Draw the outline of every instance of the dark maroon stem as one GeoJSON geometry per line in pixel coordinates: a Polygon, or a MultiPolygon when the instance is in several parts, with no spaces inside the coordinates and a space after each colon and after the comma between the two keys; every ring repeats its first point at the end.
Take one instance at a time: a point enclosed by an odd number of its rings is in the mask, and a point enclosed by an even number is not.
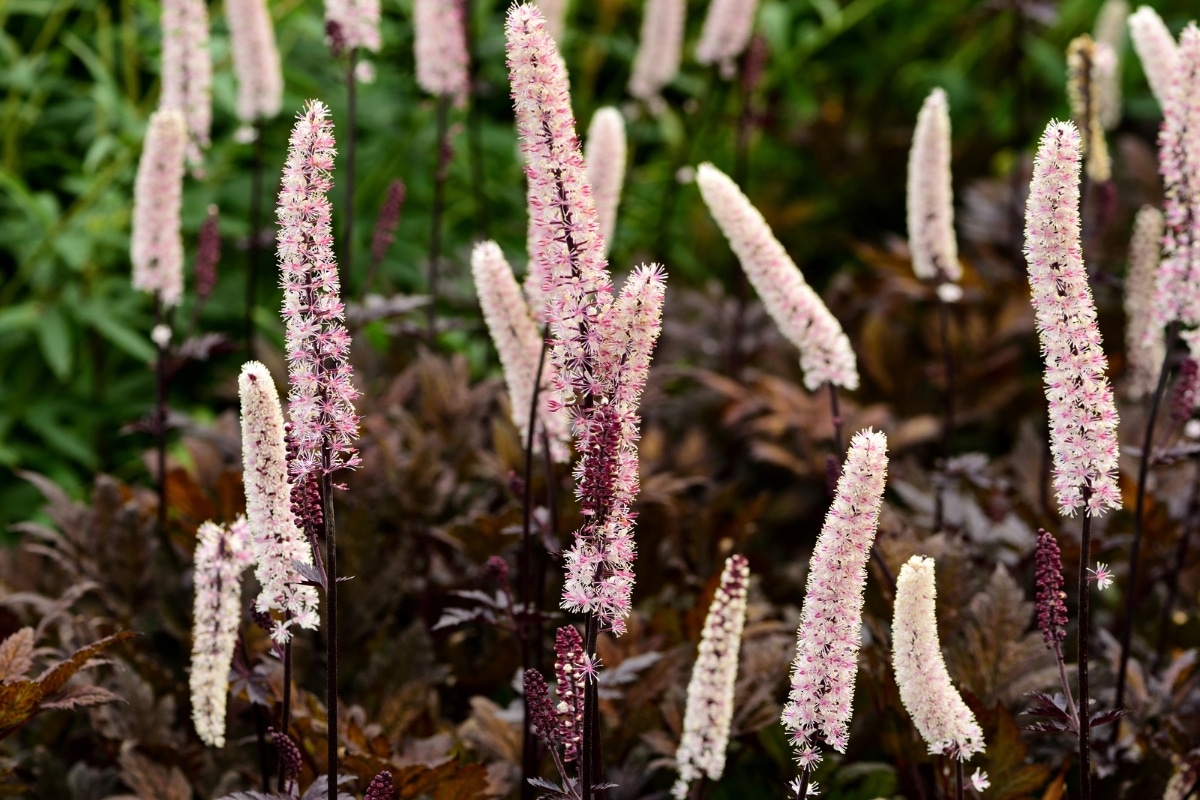
{"type": "MultiPolygon", "coordinates": [[[[159,535],[169,557],[172,551],[167,531],[167,482],[166,459],[167,389],[166,360],[167,354],[166,345],[156,343],[155,381],[156,389],[156,399],[154,417],[154,429],[156,452],[158,506],[157,522],[159,535]]],[[[166,315],[160,293],[156,292],[154,296],[155,327],[166,324],[166,315]]]]}
{"type": "Polygon", "coordinates": [[[935,496],[935,508],[934,531],[941,531],[944,521],[944,499],[946,475],[952,450],[951,443],[954,427],[954,383],[953,358],[950,346],[950,313],[948,303],[939,299],[938,303],[940,336],[944,367],[944,418],[942,436],[942,462],[941,475],[937,480],[935,496]]]}
{"type": "MultiPolygon", "coordinates": [[[[283,681],[283,693],[281,711],[281,720],[279,729],[285,734],[289,733],[290,729],[292,666],[292,642],[290,637],[284,646],[283,663],[284,672],[283,681]]],[[[277,785],[282,787],[285,776],[285,767],[281,750],[279,756],[277,785]]]]}
{"type": "Polygon", "coordinates": [[[1171,613],[1178,594],[1179,577],[1186,561],[1191,536],[1200,521],[1200,463],[1197,462],[1190,500],[1171,569],[1166,579],[1167,595],[1162,610],[1152,672],[1159,672],[1165,653],[1171,613]]]}
{"type": "Polygon", "coordinates": [[[427,337],[432,347],[436,338],[437,298],[438,294],[439,267],[442,246],[443,208],[449,158],[448,123],[449,106],[452,99],[448,96],[443,96],[438,99],[436,122],[436,149],[431,224],[430,255],[427,284],[430,297],[427,321],[427,337]]]}
{"type": "Polygon", "coordinates": [[[798,800],[805,800],[808,790],[811,774],[810,770],[802,769],[799,790],[797,794],[798,800]]]}
{"type": "MultiPolygon", "coordinates": [[[[334,506],[332,496],[332,478],[326,471],[322,478],[323,519],[326,548],[326,582],[327,675],[326,686],[328,782],[328,798],[337,798],[338,707],[337,688],[337,580],[334,506]]],[[[328,452],[326,452],[325,463],[329,462],[328,452]]]]}
{"type": "Polygon", "coordinates": [[[963,764],[961,759],[955,758],[956,788],[956,800],[964,800],[964,783],[963,764]]]}
{"type": "MultiPolygon", "coordinates": [[[[1090,610],[1090,590],[1086,567],[1090,560],[1091,536],[1091,517],[1085,509],[1082,528],[1078,576],[1078,649],[1077,654],[1079,682],[1079,723],[1080,785],[1080,800],[1091,800],[1090,768],[1090,726],[1088,669],[1090,610]]],[[[1091,494],[1090,487],[1083,487],[1083,505],[1086,510],[1091,494]]]]}
{"type": "MultiPolygon", "coordinates": [[[[580,787],[582,800],[590,800],[594,797],[603,797],[603,791],[592,792],[594,785],[600,781],[602,771],[599,735],[598,688],[595,678],[590,678],[585,682],[583,724],[583,734],[581,746],[580,773],[580,787]]],[[[595,657],[599,626],[598,620],[595,614],[589,614],[586,621],[584,641],[584,652],[591,657],[595,657]]]]}
{"type": "Polygon", "coordinates": [[[837,388],[832,382],[827,382],[829,392],[831,409],[835,448],[837,457],[839,464],[844,460],[845,452],[843,433],[843,422],[840,411],[840,407],[837,388]]]}

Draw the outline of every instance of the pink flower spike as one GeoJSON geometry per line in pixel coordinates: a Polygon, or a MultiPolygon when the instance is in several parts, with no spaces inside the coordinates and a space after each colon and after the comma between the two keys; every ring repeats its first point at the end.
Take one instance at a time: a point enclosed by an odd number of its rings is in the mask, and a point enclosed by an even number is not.
{"type": "Polygon", "coordinates": [[[212,65],[209,49],[209,22],[205,0],[163,0],[161,25],[163,38],[161,108],[175,108],[184,114],[189,134],[187,161],[195,177],[203,177],[203,151],[210,145],[212,65]]]}
{"type": "Polygon", "coordinates": [[[359,395],[352,382],[353,370],[348,361],[350,338],[345,326],[338,271],[332,248],[331,209],[327,194],[332,186],[331,173],[336,149],[327,107],[318,101],[310,101],[292,131],[277,209],[279,227],[277,254],[284,293],[282,315],[286,324],[285,347],[289,368],[289,416],[298,452],[289,469],[297,478],[311,472],[326,474],[357,466],[360,461],[352,443],[357,436],[358,420],[353,403],[359,395]]]}
{"type": "Polygon", "coordinates": [[[703,25],[700,40],[696,47],[695,55],[698,63],[708,65],[719,65],[723,77],[731,79],[736,72],[736,60],[747,47],[752,33],[759,0],[711,0],[703,25]]]}
{"type": "Polygon", "coordinates": [[[605,254],[610,253],[617,222],[617,211],[625,175],[626,161],[626,137],[624,120],[619,110],[614,107],[603,107],[596,111],[589,126],[584,155],[589,180],[595,201],[599,230],[605,254]]]}
{"type": "Polygon", "coordinates": [[[1054,468],[1054,487],[1061,512],[1068,515],[1083,507],[1091,517],[1122,505],[1116,475],[1118,457],[1117,416],[1093,300],[1081,254],[1079,211],[1080,140],[1076,127],[1068,122],[1050,122],[1039,144],[1026,210],[1025,248],[1032,299],[1045,366],[1044,381],[1049,409],[1049,425],[1054,468]]]}
{"type": "Polygon", "coordinates": [[[638,49],[634,61],[628,89],[631,96],[650,105],[652,111],[664,104],[660,93],[675,78],[680,66],[686,16],[686,0],[647,0],[643,13],[638,49]]]}
{"type": "Polygon", "coordinates": [[[1166,350],[1165,334],[1155,311],[1156,280],[1160,264],[1160,244],[1164,228],[1163,214],[1152,206],[1143,206],[1137,214],[1129,247],[1129,267],[1125,283],[1126,351],[1129,368],[1128,395],[1134,399],[1146,396],[1154,390],[1158,375],[1166,350]]]}
{"type": "Polygon", "coordinates": [[[183,288],[183,247],[180,226],[185,149],[187,142],[186,126],[182,113],[175,109],[165,108],[154,112],[150,119],[135,182],[131,242],[131,259],[133,266],[133,285],[135,289],[158,294],[164,306],[179,305],[183,288]]]}
{"type": "Polygon", "coordinates": [[[226,0],[225,7],[230,36],[230,46],[238,90],[237,101],[237,117],[247,127],[257,121],[273,118],[281,111],[283,80],[272,18],[266,0],[226,0]]]}
{"type": "Polygon", "coordinates": [[[1164,108],[1178,68],[1179,48],[1160,16],[1150,6],[1140,6],[1128,19],[1129,33],[1151,89],[1160,106],[1164,108]]]}
{"type": "Polygon", "coordinates": [[[949,111],[945,92],[939,88],[933,90],[924,102],[918,116],[908,163],[907,206],[909,244],[913,261],[913,270],[918,278],[938,284],[957,283],[961,280],[962,270],[958,257],[954,225],[953,195],[951,176],[951,144],[949,111]]]}
{"type": "Polygon", "coordinates": [[[430,95],[451,97],[457,105],[463,105],[469,93],[468,56],[466,43],[465,12],[462,0],[413,0],[415,43],[414,47],[417,84],[430,95]]]}
{"type": "Polygon", "coordinates": [[[839,752],[845,752],[861,643],[863,594],[867,575],[866,565],[876,533],[888,463],[885,434],[867,428],[853,436],[831,506],[812,554],[798,632],[796,655],[792,663],[791,689],[780,719],[792,738],[800,768],[810,771],[820,761],[819,738],[839,752]]]}
{"type": "Polygon", "coordinates": [[[756,290],[766,309],[781,331],[799,350],[805,385],[811,392],[827,382],[851,390],[858,389],[859,379],[854,352],[838,321],[804,279],[800,271],[773,234],[762,216],[731,179],[711,164],[700,164],[697,174],[697,182],[706,205],[737,256],[747,277],[756,290]]]}

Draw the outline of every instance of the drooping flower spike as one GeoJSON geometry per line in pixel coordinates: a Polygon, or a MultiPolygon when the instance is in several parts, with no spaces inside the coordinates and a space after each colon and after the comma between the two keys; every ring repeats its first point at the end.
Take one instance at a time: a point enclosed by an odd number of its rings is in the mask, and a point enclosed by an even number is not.
{"type": "Polygon", "coordinates": [[[133,288],[157,294],[165,306],[179,305],[183,288],[183,246],[181,232],[182,185],[187,132],[183,114],[176,109],[164,108],[153,113],[150,119],[135,181],[131,242],[131,259],[133,267],[133,288]]]}
{"type": "Polygon", "coordinates": [[[246,520],[240,517],[228,527],[205,521],[198,530],[194,564],[194,582],[193,649],[189,680],[191,695],[193,724],[201,740],[211,747],[224,747],[228,683],[228,677],[237,638],[241,607],[241,576],[251,559],[246,520]]]}
{"type": "Polygon", "coordinates": [[[862,608],[866,577],[866,565],[876,534],[887,470],[886,436],[869,428],[853,436],[832,503],[812,554],[797,639],[797,652],[792,664],[790,695],[780,717],[796,751],[796,761],[802,770],[811,771],[820,760],[820,739],[839,752],[845,752],[861,643],[862,608]]]}
{"type": "Polygon", "coordinates": [[[914,273],[921,279],[939,285],[939,292],[953,296],[955,292],[940,288],[949,283],[955,290],[962,276],[954,227],[953,193],[951,175],[951,145],[949,108],[944,90],[937,88],[926,98],[918,115],[908,162],[907,205],[908,234],[914,273]]]}
{"type": "Polygon", "coordinates": [[[734,695],[741,641],[745,620],[749,572],[748,563],[742,555],[728,557],[704,624],[698,655],[688,687],[682,738],[676,756],[680,776],[671,791],[674,797],[681,800],[687,796],[689,785],[703,775],[716,782],[723,774],[734,706],[734,695]]]}
{"type": "Polygon", "coordinates": [[[469,92],[468,55],[466,42],[465,13],[462,0],[413,0],[415,46],[414,50],[417,82],[421,89],[432,95],[452,98],[457,105],[464,104],[469,92]]]}
{"type": "Polygon", "coordinates": [[[1049,426],[1054,468],[1053,485],[1061,512],[1068,515],[1083,507],[1091,517],[1122,506],[1116,475],[1118,458],[1117,415],[1088,278],[1081,255],[1079,207],[1080,138],[1076,127],[1068,122],[1050,122],[1039,144],[1026,210],[1025,251],[1038,332],[1045,364],[1044,381],[1049,409],[1049,426]]]}
{"type": "Polygon", "coordinates": [[[161,107],[177,109],[185,116],[188,132],[187,160],[193,174],[199,177],[203,175],[203,151],[210,146],[212,69],[209,48],[209,22],[205,0],[163,0],[161,25],[163,37],[161,107]]]}
{"type": "Polygon", "coordinates": [[[1126,353],[1129,364],[1128,393],[1134,400],[1153,392],[1166,350],[1165,336],[1154,310],[1157,275],[1160,263],[1160,244],[1164,228],[1163,214],[1152,206],[1143,206],[1136,216],[1129,248],[1129,267],[1125,283],[1126,353]]]}
{"type": "Polygon", "coordinates": [[[226,0],[225,8],[230,34],[230,46],[238,89],[237,102],[237,117],[249,131],[241,135],[243,139],[253,135],[252,123],[274,117],[281,111],[283,79],[272,19],[266,0],[226,0]]]}
{"type": "Polygon", "coordinates": [[[983,733],[974,716],[952,684],[942,656],[936,622],[936,590],[933,559],[914,555],[901,569],[897,582],[892,630],[894,671],[902,702],[932,754],[946,755],[964,761],[984,751],[983,733]]]}
{"type": "Polygon", "coordinates": [[[604,243],[604,251],[606,255],[610,252],[616,227],[618,206],[625,176],[626,158],[626,139],[624,119],[616,107],[603,107],[596,111],[589,126],[584,154],[589,180],[595,201],[600,236],[604,243]]]}
{"type": "Polygon", "coordinates": [[[1140,6],[1128,19],[1130,37],[1140,60],[1152,92],[1161,107],[1165,107],[1166,100],[1178,68],[1179,54],[1177,44],[1158,13],[1148,6],[1140,6]]]}
{"type": "Polygon", "coordinates": [[[289,416],[297,452],[289,467],[292,475],[325,474],[357,466],[360,460],[353,444],[358,432],[358,418],[353,404],[358,394],[352,383],[353,371],[348,361],[350,338],[345,326],[338,271],[332,248],[331,209],[327,194],[332,186],[331,174],[335,152],[328,108],[318,101],[310,101],[293,128],[277,209],[279,228],[277,252],[284,292],[282,315],[286,323],[285,344],[289,370],[289,416]]]}
{"type": "Polygon", "coordinates": [[[662,103],[661,92],[675,77],[680,67],[686,15],[686,0],[647,0],[644,8],[638,48],[634,61],[629,86],[629,95],[651,105],[653,111],[662,103]]]}
{"type": "Polygon", "coordinates": [[[708,65],[718,65],[724,78],[732,78],[736,71],[736,59],[743,53],[750,41],[759,0],[711,0],[703,25],[700,39],[695,52],[697,63],[708,65]]]}
{"type": "Polygon", "coordinates": [[[805,386],[814,391],[826,382],[850,390],[858,389],[859,379],[854,352],[838,321],[804,279],[798,268],[772,233],[765,220],[731,179],[710,163],[700,164],[697,174],[697,182],[706,205],[737,256],[747,277],[756,290],[766,309],[781,331],[799,350],[805,386]]]}

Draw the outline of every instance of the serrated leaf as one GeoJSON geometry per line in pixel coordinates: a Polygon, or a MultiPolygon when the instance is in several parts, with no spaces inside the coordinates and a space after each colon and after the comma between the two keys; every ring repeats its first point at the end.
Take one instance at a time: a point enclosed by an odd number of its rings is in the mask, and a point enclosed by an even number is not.
{"type": "Polygon", "coordinates": [[[1114,721],[1128,714],[1128,709],[1117,708],[1099,712],[1095,712],[1090,716],[1089,723],[1089,728],[1093,728],[1105,725],[1114,721]]]}
{"type": "Polygon", "coordinates": [[[37,680],[44,697],[57,692],[93,657],[112,645],[126,640],[132,637],[133,633],[129,631],[121,631],[84,647],[72,654],[70,658],[48,668],[37,680]]]}
{"type": "Polygon", "coordinates": [[[19,630],[0,643],[0,682],[8,682],[14,678],[22,678],[33,667],[34,637],[34,630],[30,627],[26,627],[19,630]]]}
{"type": "Polygon", "coordinates": [[[45,701],[41,703],[41,710],[72,710],[101,705],[113,702],[125,702],[122,698],[109,690],[99,686],[90,685],[68,687],[64,692],[59,693],[52,701],[45,701]]]}
{"type": "Polygon", "coordinates": [[[326,583],[324,574],[313,565],[297,560],[293,560],[292,564],[297,573],[304,578],[307,584],[322,588],[326,588],[326,583]]]}

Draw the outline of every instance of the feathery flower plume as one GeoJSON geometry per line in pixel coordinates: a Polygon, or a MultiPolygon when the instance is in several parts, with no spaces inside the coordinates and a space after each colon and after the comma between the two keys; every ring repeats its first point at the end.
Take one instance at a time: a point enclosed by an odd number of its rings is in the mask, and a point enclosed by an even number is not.
{"type": "Polygon", "coordinates": [[[719,65],[722,75],[727,78],[732,78],[736,71],[735,61],[747,47],[752,33],[759,0],[711,0],[702,28],[700,40],[696,47],[695,54],[698,63],[708,65],[719,65]]]}
{"type": "MultiPolygon", "coordinates": [[[[530,412],[539,359],[542,355],[542,340],[529,313],[511,268],[496,242],[479,243],[472,252],[471,262],[478,298],[490,333],[499,355],[509,393],[513,421],[524,441],[528,438],[530,412]]],[[[569,421],[564,413],[550,413],[553,395],[547,371],[544,367],[539,395],[538,421],[547,432],[554,461],[564,464],[569,458],[569,421]]],[[[541,442],[535,436],[535,451],[541,452],[541,442]]]]}
{"type": "Polygon", "coordinates": [[[1200,108],[1194,100],[1200,87],[1200,29],[1192,22],[1181,35],[1177,68],[1162,100],[1164,119],[1159,138],[1159,164],[1164,183],[1164,206],[1165,232],[1154,305],[1157,323],[1163,327],[1177,320],[1189,329],[1200,325],[1200,108]]]}
{"type": "Polygon", "coordinates": [[[806,388],[815,390],[826,382],[851,390],[858,389],[859,381],[854,352],[838,321],[804,279],[798,268],[772,233],[765,220],[731,179],[711,164],[700,164],[697,174],[697,182],[706,205],[726,237],[768,312],[785,336],[798,347],[806,388]]]}
{"type": "Polygon", "coordinates": [[[339,47],[346,50],[360,48],[375,52],[380,49],[381,41],[379,28],[380,18],[380,0],[325,0],[325,14],[327,30],[336,29],[339,47]]]}
{"type": "Polygon", "coordinates": [[[1166,100],[1178,68],[1179,54],[1176,42],[1158,13],[1148,6],[1140,6],[1128,19],[1129,33],[1152,92],[1161,107],[1165,107],[1166,100]]]}
{"type": "Polygon", "coordinates": [[[175,109],[163,108],[154,112],[150,119],[135,181],[131,255],[134,288],[159,295],[162,303],[167,306],[179,305],[183,288],[183,248],[180,227],[185,148],[187,141],[186,125],[182,113],[175,109]]]}
{"type": "Polygon", "coordinates": [[[1067,91],[1075,123],[1087,134],[1080,150],[1086,155],[1087,176],[1100,184],[1111,180],[1111,162],[1101,122],[1102,111],[1097,78],[1105,70],[1115,74],[1115,55],[1111,50],[1099,48],[1087,33],[1072,39],[1067,50],[1068,79],[1067,91]]]}
{"type": "Polygon", "coordinates": [[[619,110],[614,107],[603,107],[596,111],[589,126],[584,154],[589,182],[592,189],[601,237],[605,254],[610,253],[617,221],[617,211],[625,175],[626,159],[626,137],[624,120],[619,110]]]}
{"type": "Polygon", "coordinates": [[[352,444],[358,433],[358,419],[353,406],[358,394],[352,383],[353,370],[348,361],[350,338],[345,326],[338,271],[332,248],[330,191],[335,145],[327,107],[319,101],[310,101],[292,131],[277,209],[279,228],[277,252],[284,295],[282,314],[286,324],[285,344],[289,368],[289,416],[298,453],[289,466],[293,476],[315,473],[327,474],[359,465],[359,457],[352,444]]]}
{"type": "Polygon", "coordinates": [[[1121,508],[1121,498],[1116,476],[1118,458],[1117,417],[1093,301],[1081,254],[1079,210],[1080,139],[1073,123],[1053,121],[1047,126],[1038,148],[1026,211],[1025,248],[1032,299],[1045,365],[1044,380],[1049,408],[1051,448],[1054,466],[1054,487],[1061,512],[1068,515],[1086,505],[1089,516],[1100,516],[1107,508],[1121,508]]]}
{"type": "Polygon", "coordinates": [[[203,172],[203,151],[210,145],[211,111],[211,87],[212,69],[209,48],[209,24],[205,0],[164,0],[161,21],[163,44],[160,108],[175,108],[184,114],[189,134],[187,161],[195,176],[201,176],[203,172]]]}
{"type": "Polygon", "coordinates": [[[742,555],[728,557],[704,625],[698,655],[688,687],[683,733],[676,758],[680,775],[672,790],[674,797],[681,800],[687,796],[689,784],[703,775],[714,781],[719,780],[723,772],[734,704],[734,695],[740,647],[745,620],[749,572],[748,563],[742,555]]]}
{"type": "Polygon", "coordinates": [[[861,619],[867,562],[876,532],[887,470],[886,436],[867,428],[853,436],[832,505],[828,512],[811,558],[797,639],[797,653],[792,663],[791,688],[781,719],[796,750],[796,761],[802,770],[811,771],[820,760],[819,737],[839,752],[845,752],[861,643],[861,619]]]}
{"type": "Polygon", "coordinates": [[[1154,310],[1156,281],[1160,259],[1160,243],[1164,227],[1163,214],[1154,207],[1148,205],[1142,207],[1136,216],[1129,251],[1129,268],[1125,284],[1126,350],[1130,371],[1128,394],[1135,399],[1145,396],[1154,390],[1161,364],[1165,355],[1166,345],[1162,326],[1157,323],[1154,310]]]}
{"type": "Polygon", "coordinates": [[[546,32],[557,42],[561,42],[565,29],[566,15],[568,8],[569,0],[536,0],[536,4],[544,17],[546,32]]]}
{"type": "Polygon", "coordinates": [[[531,244],[531,273],[542,275],[552,347],[553,382],[563,405],[573,406],[573,427],[580,456],[575,472],[585,522],[566,554],[567,576],[563,592],[563,608],[591,613],[617,636],[625,631],[633,582],[632,500],[637,491],[637,406],[660,327],[665,278],[658,266],[642,267],[630,277],[619,300],[614,301],[595,209],[577,137],[564,70],[539,10],[528,4],[510,8],[506,24],[507,58],[518,127],[527,164],[532,228],[540,232],[531,244]]]}
{"type": "Polygon", "coordinates": [[[414,0],[413,11],[414,16],[416,80],[421,89],[432,95],[451,97],[458,106],[464,104],[469,91],[468,61],[464,9],[461,0],[414,0]]]}
{"type": "Polygon", "coordinates": [[[239,120],[248,128],[256,121],[273,118],[281,111],[283,80],[273,24],[266,0],[226,0],[225,8],[230,34],[230,45],[238,90],[236,114],[239,120]]]}
{"type": "Polygon", "coordinates": [[[893,625],[893,666],[902,702],[932,754],[944,754],[964,761],[984,751],[983,734],[973,715],[953,685],[944,662],[938,638],[935,609],[936,591],[933,559],[914,555],[902,568],[897,581],[893,625]]]}
{"type": "Polygon", "coordinates": [[[243,366],[239,380],[245,494],[249,527],[255,559],[255,573],[261,589],[254,608],[260,612],[279,610],[285,612],[285,620],[275,622],[271,635],[277,642],[286,642],[290,637],[289,626],[294,623],[307,630],[319,627],[316,587],[300,585],[303,580],[294,563],[313,564],[312,550],[297,522],[292,506],[292,488],[288,480],[288,463],[282,411],[273,380],[263,364],[251,360],[243,366]]]}
{"type": "Polygon", "coordinates": [[[554,737],[564,744],[564,761],[569,762],[577,759],[582,741],[584,713],[584,690],[589,671],[582,638],[574,626],[564,626],[557,629],[555,642],[557,691],[559,702],[557,708],[557,727],[554,737]]]}
{"type": "Polygon", "coordinates": [[[661,105],[661,92],[674,78],[680,69],[686,14],[686,0],[647,0],[643,14],[638,48],[632,68],[632,73],[628,87],[630,95],[651,105],[652,110],[661,105]]]}
{"type": "Polygon", "coordinates": [[[1097,15],[1094,27],[1093,36],[1098,48],[1107,48],[1113,57],[1098,65],[1097,90],[1100,101],[1101,124],[1105,130],[1113,130],[1120,121],[1122,99],[1119,67],[1126,40],[1126,18],[1130,15],[1127,0],[1106,0],[1097,15]]]}
{"type": "Polygon", "coordinates": [[[238,633],[240,610],[241,575],[250,561],[245,519],[240,517],[228,527],[208,521],[199,527],[194,562],[195,597],[194,602],[192,667],[189,680],[192,700],[192,719],[198,735],[205,744],[215,747],[224,747],[228,677],[238,633]]]}
{"type": "Polygon", "coordinates": [[[951,176],[951,150],[950,121],[945,91],[936,87],[926,99],[918,115],[908,162],[907,205],[908,232],[914,272],[920,279],[938,284],[957,283],[961,280],[962,270],[958,257],[954,225],[953,194],[951,176]]]}

